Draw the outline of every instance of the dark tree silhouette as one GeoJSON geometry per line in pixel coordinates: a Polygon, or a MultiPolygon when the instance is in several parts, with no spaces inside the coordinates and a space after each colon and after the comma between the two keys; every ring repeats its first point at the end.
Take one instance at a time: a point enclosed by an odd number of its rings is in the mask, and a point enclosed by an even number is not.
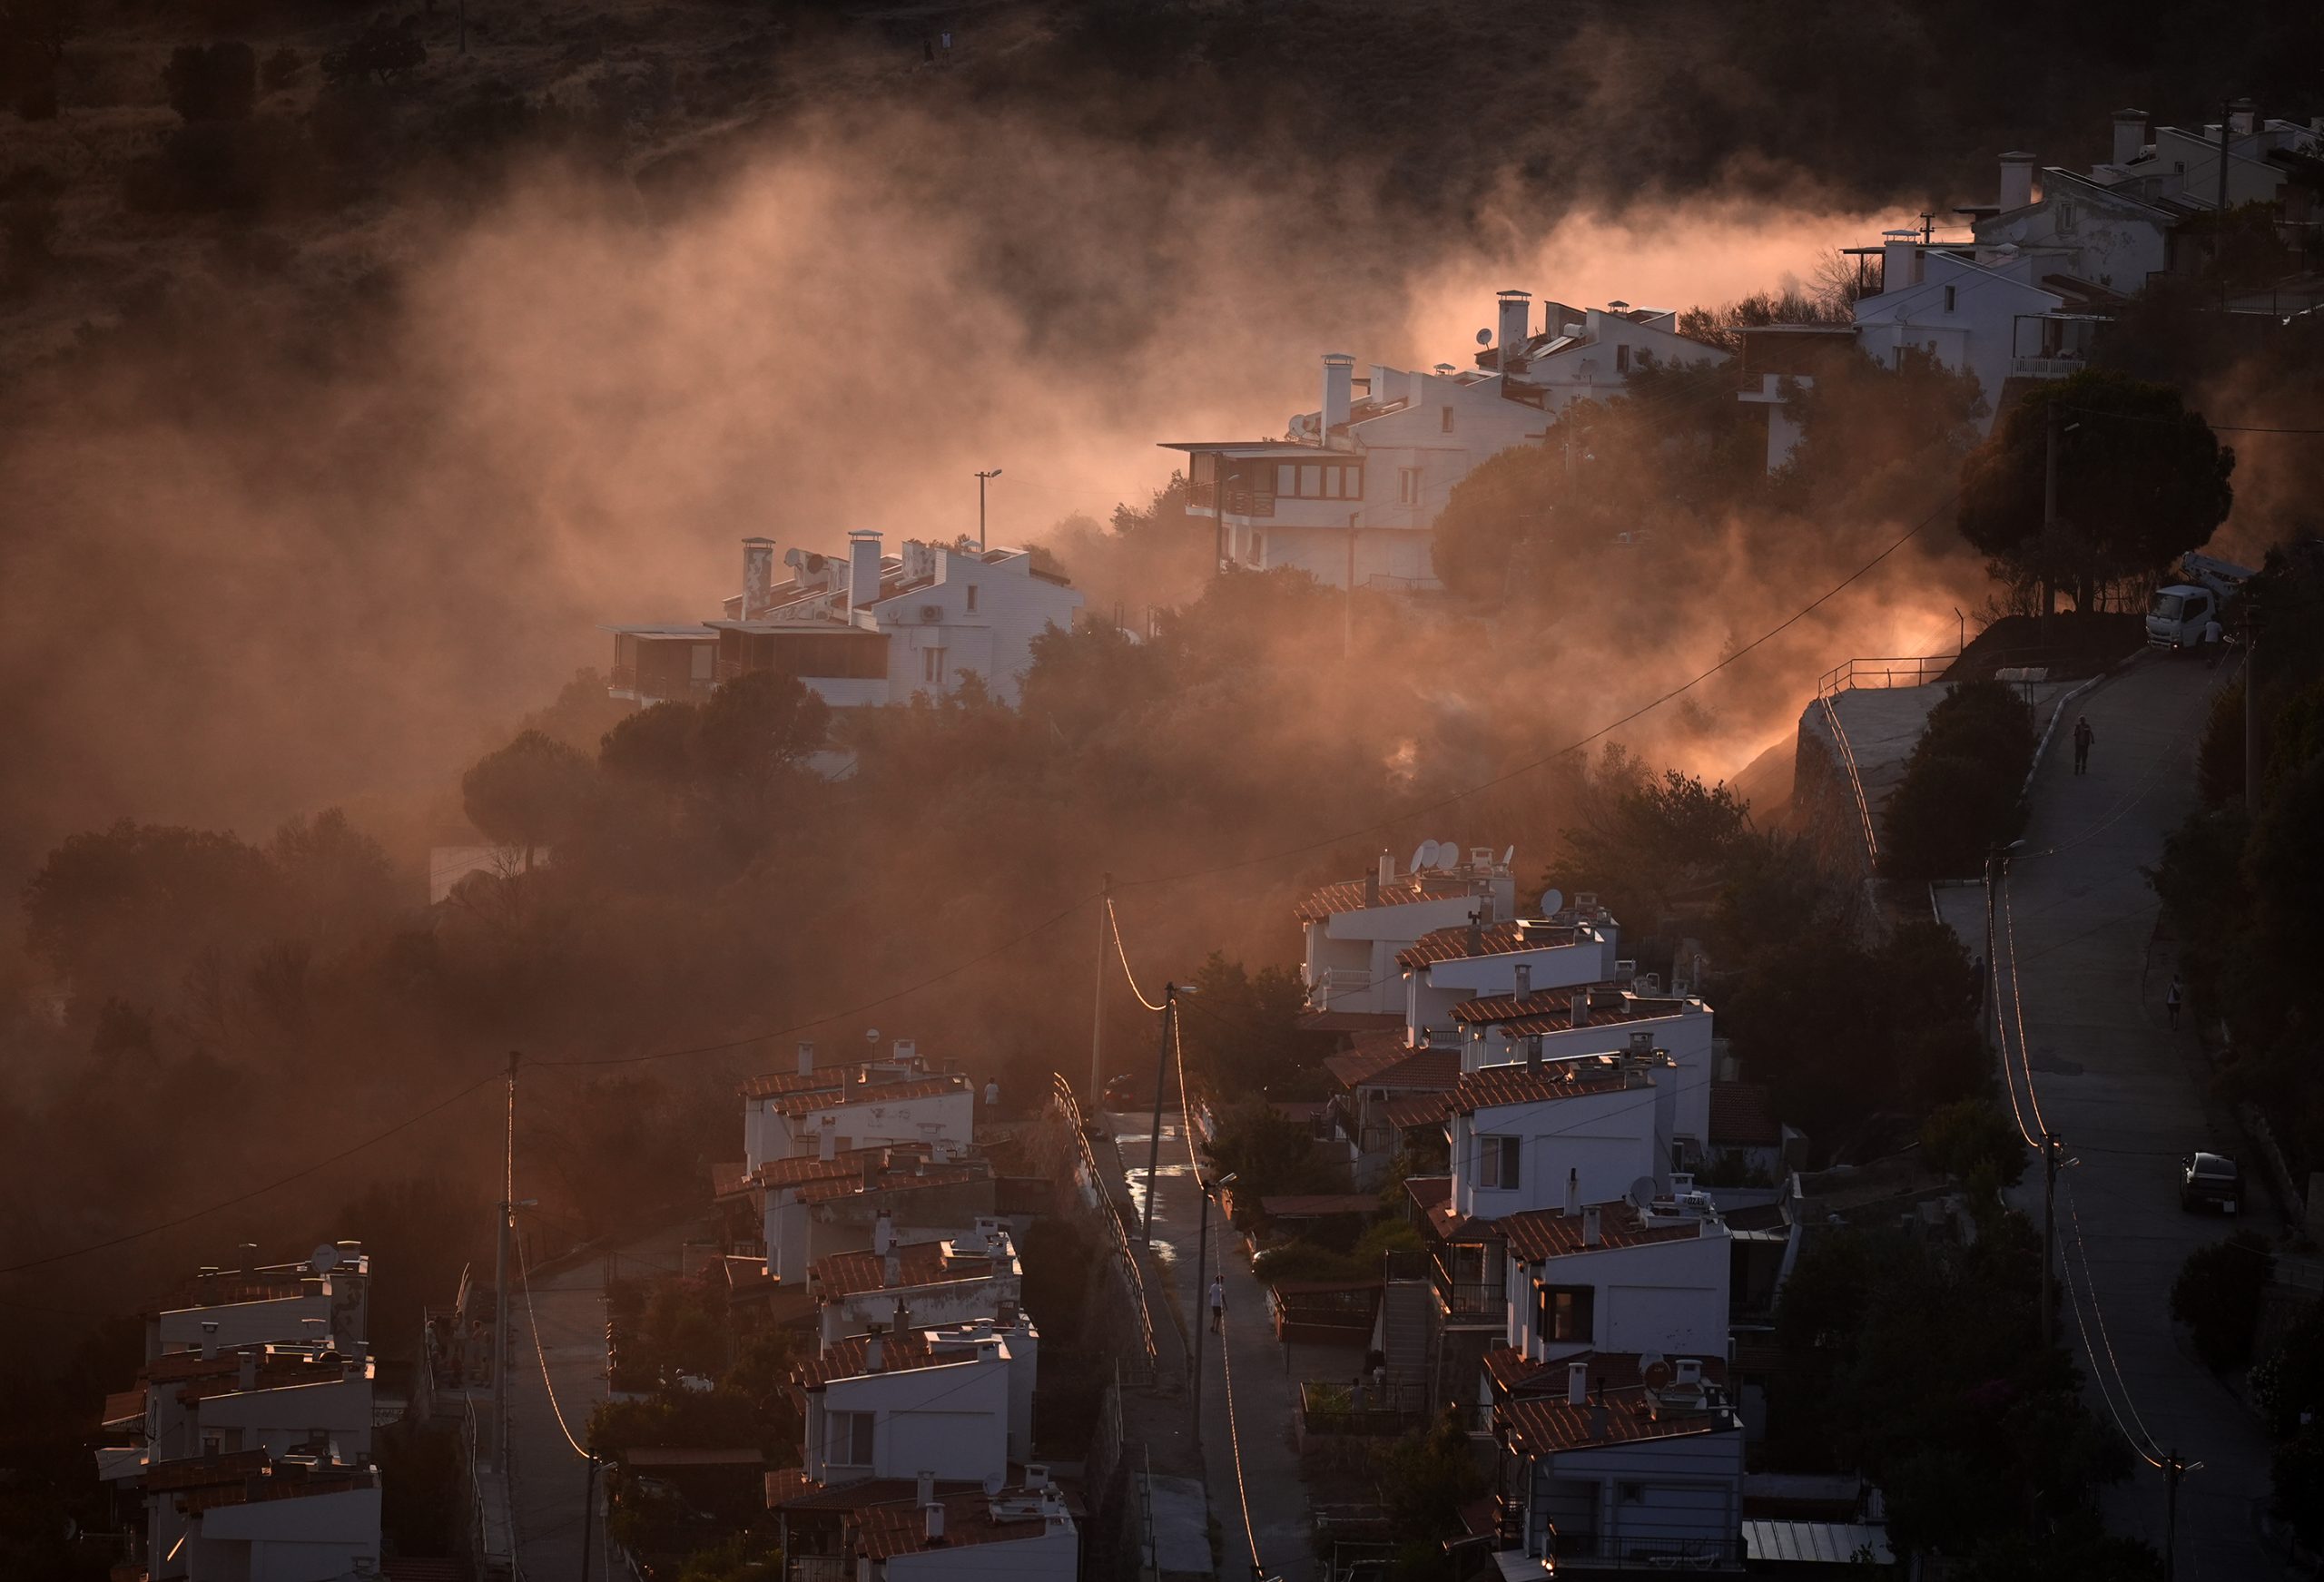
{"type": "Polygon", "coordinates": [[[561,838],[573,828],[585,808],[594,780],[593,766],[581,753],[537,731],[527,731],[469,769],[462,780],[463,806],[471,822],[491,840],[523,848],[527,872],[531,869],[536,848],[561,838]]]}

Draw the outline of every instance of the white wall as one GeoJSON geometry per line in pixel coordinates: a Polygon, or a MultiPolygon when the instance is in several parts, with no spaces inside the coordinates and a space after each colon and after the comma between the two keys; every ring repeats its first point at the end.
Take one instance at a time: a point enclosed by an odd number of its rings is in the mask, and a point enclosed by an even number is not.
{"type": "Polygon", "coordinates": [[[202,1537],[188,1545],[197,1558],[190,1575],[199,1578],[247,1579],[251,1582],[338,1582],[354,1573],[359,1559],[377,1563],[379,1554],[379,1489],[376,1487],[214,1508],[198,1518],[202,1537]]]}
{"type": "Polygon", "coordinates": [[[1482,1108],[1472,1115],[1453,1115],[1452,1166],[1454,1206],[1464,1215],[1492,1217],[1563,1204],[1570,1171],[1579,1171],[1583,1202],[1608,1202],[1623,1196],[1640,1177],[1668,1175],[1668,1148],[1659,1144],[1657,1093],[1652,1087],[1621,1088],[1535,1103],[1482,1108]],[[1520,1184],[1516,1190],[1482,1188],[1476,1184],[1478,1138],[1488,1135],[1521,1136],[1520,1184]]]}
{"type": "MultiPolygon", "coordinates": [[[[1544,1060],[1556,1061],[1581,1056],[1619,1053],[1628,1048],[1633,1032],[1650,1032],[1656,1047],[1669,1054],[1676,1068],[1674,1138],[1707,1147],[1712,1061],[1714,1017],[1709,1007],[1697,1005],[1673,1017],[1592,1023],[1581,1027],[1541,1035],[1544,1060]]],[[[1501,1027],[1480,1025],[1470,1027],[1471,1037],[1462,1046],[1462,1069],[1473,1071],[1485,1066],[1514,1063],[1525,1059],[1524,1041],[1501,1027]]]]}
{"type": "MultiPolygon", "coordinates": [[[[1405,1011],[1407,993],[1403,968],[1396,963],[1396,954],[1435,929],[1464,924],[1479,902],[1473,895],[1346,910],[1305,924],[1306,953],[1305,982],[1318,985],[1324,968],[1339,969],[1364,980],[1364,987],[1310,997],[1322,1008],[1394,1014],[1405,1011]]],[[[1514,906],[1513,879],[1504,875],[1491,879],[1496,917],[1508,917],[1514,906]]]]}
{"type": "MultiPolygon", "coordinates": [[[[163,1312],[158,1315],[155,1331],[149,1334],[148,1361],[160,1354],[209,1347],[214,1350],[273,1343],[287,1344],[310,1340],[304,1321],[310,1318],[331,1319],[330,1279],[326,1275],[307,1282],[299,1296],[274,1300],[231,1303],[163,1312]],[[205,1322],[219,1325],[214,1335],[204,1333],[205,1322]],[[151,1343],[158,1338],[158,1350],[151,1343]]],[[[350,1344],[364,1337],[342,1337],[350,1344]]]]}
{"type": "Polygon", "coordinates": [[[1438,961],[1410,972],[1406,978],[1405,1014],[1409,1037],[1417,1043],[1423,1031],[1436,1032],[1439,1042],[1452,1047],[1460,1039],[1460,1028],[1451,1015],[1453,1007],[1472,998],[1515,994],[1517,967],[1528,967],[1531,991],[1540,992],[1611,981],[1619,949],[1619,931],[1609,926],[1599,938],[1585,938],[1573,944],[1438,961]]]}
{"type": "Polygon", "coordinates": [[[961,1148],[972,1143],[976,1094],[965,1085],[955,1090],[906,1099],[877,1099],[871,1089],[856,1103],[839,1102],[842,1095],[815,1096],[816,1106],[796,1115],[774,1111],[768,1116],[772,1130],[768,1158],[815,1155],[820,1150],[822,1116],[832,1115],[839,1149],[878,1147],[936,1138],[961,1148]],[[931,1134],[921,1129],[927,1123],[938,1128],[931,1134]]]}
{"type": "Polygon", "coordinates": [[[874,1574],[893,1582],[987,1582],[1000,1577],[1011,1582],[1075,1582],[1078,1562],[1078,1537],[1069,1517],[1051,1523],[1051,1529],[1040,1536],[1002,1543],[982,1543],[960,1548],[916,1551],[891,1556],[874,1574]]]}
{"type": "Polygon", "coordinates": [[[941,1479],[980,1480],[990,1475],[1006,1476],[1009,1448],[1010,1373],[1009,1360],[996,1349],[994,1355],[968,1361],[832,1381],[809,1399],[804,1463],[809,1477],[825,1482],[871,1476],[910,1479],[925,1469],[941,1479]],[[868,1469],[831,1460],[827,1441],[830,1413],[869,1410],[876,1415],[873,1465],[868,1469]]]}
{"type": "Polygon", "coordinates": [[[1987,408],[1982,426],[1988,431],[2014,354],[2017,317],[2057,311],[2064,299],[2027,282],[2035,260],[2030,254],[1983,268],[1937,249],[1920,251],[1921,279],[1861,300],[1854,306],[1861,349],[1893,368],[1905,348],[1932,352],[1945,367],[1968,369],[1978,380],[1987,408]],[[1952,288],[1953,306],[1946,307],[1946,288],[1952,288]]]}
{"type": "MultiPolygon", "coordinates": [[[[892,1325],[896,1301],[904,1301],[912,1326],[917,1329],[999,1319],[1004,1302],[1013,1310],[1021,1303],[1021,1275],[1013,1272],[982,1278],[954,1280],[940,1283],[860,1292],[821,1304],[820,1334],[825,1347],[847,1337],[867,1334],[871,1324],[892,1325]]],[[[963,1252],[974,1250],[964,1238],[961,1243],[963,1252]]]]}
{"type": "MultiPolygon", "coordinates": [[[[1569,1518],[1561,1531],[1588,1530],[1597,1533],[1600,1553],[1618,1552],[1624,1538],[1649,1544],[1734,1545],[1738,1539],[1744,1455],[1743,1434],[1738,1427],[1706,1433],[1580,1449],[1536,1459],[1532,1467],[1537,1513],[1556,1484],[1563,1486],[1570,1501],[1577,1485],[1598,1490],[1594,1523],[1577,1530],[1569,1518]],[[1625,1485],[1630,1486],[1637,1498],[1623,1498],[1625,1485]]],[[[1543,1536],[1539,1514],[1528,1518],[1528,1552],[1540,1554],[1543,1536]]]]}
{"type": "Polygon", "coordinates": [[[199,1402],[191,1445],[183,1454],[198,1454],[206,1431],[241,1429],[241,1450],[264,1447],[274,1456],[287,1454],[317,1430],[327,1430],[342,1460],[359,1462],[368,1459],[371,1446],[373,1390],[370,1379],[360,1377],[338,1381],[290,1386],[210,1397],[199,1402]]]}
{"type": "Polygon", "coordinates": [[[1505,1341],[1532,1359],[1549,1361],[1592,1350],[1622,1353],[1657,1351],[1670,1358],[1687,1356],[1722,1360],[1727,1356],[1732,1238],[1715,1222],[1706,1222],[1699,1237],[1579,1251],[1531,1266],[1511,1254],[1503,1289],[1508,1292],[1505,1341]],[[1535,1283],[1593,1289],[1593,1335],[1584,1342],[1546,1341],[1533,1332],[1532,1292],[1535,1283]]]}
{"type": "Polygon", "coordinates": [[[996,699],[1013,706],[1020,696],[1022,674],[1030,665],[1030,642],[1051,625],[1068,630],[1085,598],[1079,592],[1029,575],[1030,555],[1020,551],[996,564],[937,545],[931,547],[938,579],[933,585],[902,593],[873,606],[881,630],[891,633],[888,696],[901,703],[919,691],[940,696],[957,690],[962,672],[979,673],[996,699]],[[928,678],[926,649],[942,647],[943,679],[932,686],[928,678]],[[970,587],[975,588],[976,609],[968,609],[970,587]],[[937,621],[923,619],[929,610],[939,612],[937,621]]]}

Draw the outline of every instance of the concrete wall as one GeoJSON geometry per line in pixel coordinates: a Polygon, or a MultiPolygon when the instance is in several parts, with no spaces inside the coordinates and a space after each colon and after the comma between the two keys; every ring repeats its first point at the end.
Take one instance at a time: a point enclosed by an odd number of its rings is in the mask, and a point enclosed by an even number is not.
{"type": "Polygon", "coordinates": [[[915,1098],[881,1100],[868,1096],[853,1103],[821,1103],[803,1115],[771,1114],[768,1158],[811,1156],[820,1151],[822,1117],[829,1115],[839,1149],[872,1147],[927,1140],[932,1134],[921,1130],[923,1125],[934,1126],[933,1136],[964,1149],[973,1139],[975,1093],[964,1084],[959,1090],[915,1098]]]}
{"type": "Polygon", "coordinates": [[[892,1556],[873,1574],[892,1582],[970,1582],[980,1578],[1007,1578],[1010,1582],[1075,1582],[1078,1567],[1078,1535],[1068,1518],[1039,1537],[1009,1541],[932,1549],[892,1556]]]}
{"type": "Polygon", "coordinates": [[[1724,1358],[1727,1352],[1731,1237],[1708,1226],[1704,1234],[1695,1238],[1572,1253],[1531,1266],[1510,1257],[1504,1289],[1509,1292],[1505,1341],[1535,1360],[1552,1361],[1592,1350],[1618,1352],[1661,1351],[1666,1357],[1724,1358]],[[1535,1282],[1551,1286],[1590,1286],[1593,1292],[1593,1334],[1584,1342],[1545,1341],[1533,1331],[1532,1290],[1535,1282]]]}
{"type": "Polygon", "coordinates": [[[1463,1214],[1488,1218],[1563,1204],[1570,1171],[1579,1171],[1582,1201],[1603,1203],[1622,1197],[1640,1176],[1667,1176],[1668,1147],[1658,1147],[1658,1096],[1651,1087],[1620,1089],[1528,1104],[1490,1107],[1453,1118],[1452,1163],[1455,1207],[1463,1214]],[[1479,1136],[1514,1135],[1523,1138],[1517,1189],[1482,1188],[1476,1184],[1479,1136]]]}
{"type": "Polygon", "coordinates": [[[1021,551],[1004,562],[990,564],[943,545],[932,545],[938,582],[885,600],[874,607],[881,629],[891,634],[889,688],[890,701],[903,702],[918,692],[942,696],[957,690],[963,673],[977,673],[998,700],[1014,706],[1020,694],[1022,674],[1030,665],[1030,643],[1050,625],[1068,630],[1084,600],[1079,592],[1029,575],[1030,555],[1021,551]],[[941,676],[931,682],[927,650],[942,648],[941,676]],[[923,617],[931,610],[938,613],[933,623],[923,617]],[[976,608],[968,607],[973,587],[976,608]]]}
{"type": "MultiPolygon", "coordinates": [[[[1550,1062],[1584,1055],[1618,1053],[1627,1048],[1633,1032],[1650,1031],[1657,1047],[1669,1055],[1676,1068],[1674,1138],[1707,1145],[1712,1061],[1714,1017],[1708,1007],[1697,1007],[1669,1017],[1603,1023],[1542,1035],[1542,1054],[1550,1062]]],[[[1524,1041],[1499,1028],[1475,1027],[1462,1052],[1464,1071],[1525,1059],[1524,1041]]]]}
{"type": "Polygon", "coordinates": [[[863,1477],[912,1479],[921,1471],[932,1471],[939,1479],[980,1480],[990,1475],[1007,1476],[1011,1373],[1007,1357],[997,1354],[970,1361],[832,1381],[811,1401],[807,1423],[805,1468],[811,1477],[832,1482],[863,1477]],[[847,1447],[832,1443],[831,1413],[869,1411],[875,1415],[873,1461],[870,1469],[832,1459],[832,1450],[849,1454],[847,1447]]]}
{"type": "Polygon", "coordinates": [[[1526,1539],[1529,1553],[1541,1552],[1544,1511],[1556,1508],[1568,1516],[1558,1527],[1561,1533],[1593,1532],[1600,1554],[1620,1554],[1625,1541],[1649,1546],[1734,1546],[1738,1540],[1744,1448],[1739,1427],[1705,1433],[1572,1450],[1536,1459],[1532,1466],[1533,1494],[1526,1539]],[[1584,1524],[1576,1520],[1595,1489],[1594,1517],[1584,1524]]]}
{"type": "Polygon", "coordinates": [[[246,1579],[250,1582],[336,1582],[355,1573],[358,1560],[377,1564],[379,1555],[379,1489],[373,1488],[220,1508],[200,1517],[201,1538],[188,1545],[197,1561],[187,1574],[199,1578],[246,1579]]]}
{"type": "Polygon", "coordinates": [[[1515,993],[1517,966],[1530,968],[1531,988],[1537,992],[1611,980],[1619,949],[1619,930],[1609,926],[1600,939],[1584,939],[1574,944],[1439,961],[1406,975],[1406,1023],[1416,1041],[1421,1030],[1435,1030],[1447,1044],[1459,1038],[1459,1029],[1451,1014],[1453,1007],[1468,999],[1515,993]]]}

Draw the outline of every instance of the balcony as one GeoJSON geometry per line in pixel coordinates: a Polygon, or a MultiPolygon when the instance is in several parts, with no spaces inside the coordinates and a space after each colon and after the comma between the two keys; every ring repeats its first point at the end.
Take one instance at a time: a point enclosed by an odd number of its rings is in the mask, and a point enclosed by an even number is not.
{"type": "MultiPolygon", "coordinates": [[[[1256,489],[1230,478],[1225,486],[1224,495],[1226,514],[1246,518],[1272,518],[1275,515],[1275,496],[1272,491],[1256,489]]],[[[1220,486],[1215,482],[1199,482],[1187,485],[1186,509],[1189,515],[1217,516],[1222,493],[1220,486]]]]}
{"type": "Polygon", "coordinates": [[[1430,1420],[1423,1400],[1382,1401],[1369,1385],[1309,1380],[1300,1384],[1299,1431],[1303,1440],[1315,1437],[1396,1437],[1425,1428],[1430,1420]]]}
{"type": "Polygon", "coordinates": [[[1431,1254],[1431,1280],[1449,1323],[1466,1326],[1499,1326],[1506,1322],[1506,1296],[1502,1280],[1482,1278],[1482,1260],[1458,1256],[1461,1252],[1482,1253],[1484,1249],[1452,1248],[1431,1254]],[[1454,1254],[1449,1261],[1447,1252],[1454,1254]]]}
{"type": "Polygon", "coordinates": [[[1552,1528],[1546,1536],[1545,1549],[1562,1561],[1588,1562],[1585,1568],[1592,1572],[1613,1570],[1689,1574],[1741,1570],[1744,1554],[1740,1538],[1606,1535],[1586,1532],[1562,1532],[1552,1528]]]}
{"type": "Polygon", "coordinates": [[[2014,356],[2011,360],[2011,377],[2043,379],[2057,379],[2068,378],[2083,370],[2087,365],[2083,358],[2073,355],[2054,356],[2014,356]]]}

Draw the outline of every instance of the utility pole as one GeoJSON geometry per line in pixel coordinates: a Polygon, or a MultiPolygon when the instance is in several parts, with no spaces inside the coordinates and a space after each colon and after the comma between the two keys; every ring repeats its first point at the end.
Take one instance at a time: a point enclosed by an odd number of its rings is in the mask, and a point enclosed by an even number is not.
{"type": "Polygon", "coordinates": [[[1357,524],[1361,513],[1351,513],[1348,521],[1346,549],[1346,577],[1344,594],[1343,622],[1343,663],[1348,662],[1352,655],[1353,603],[1355,581],[1357,524]]]}
{"type": "Polygon", "coordinates": [[[2168,1493],[2164,1564],[2164,1582],[2175,1582],[2175,1542],[2177,1501],[2180,1485],[2186,1468],[2173,1448],[2166,1456],[2163,1468],[2168,1493]]]}
{"type": "Polygon", "coordinates": [[[2042,575],[2041,639],[2047,643],[2055,598],[2054,576],[2049,563],[2057,553],[2058,459],[2062,437],[2063,410],[2054,398],[2045,401],[2045,447],[2043,517],[2043,554],[2045,562],[2042,575]]]}
{"type": "Polygon", "coordinates": [[[495,1470],[505,1478],[507,1467],[507,1376],[509,1352],[509,1291],[508,1270],[514,1194],[513,1173],[517,1077],[521,1054],[510,1051],[506,1079],[507,1126],[503,1191],[498,1205],[496,1260],[496,1311],[492,1370],[495,1470]]]}
{"type": "Polygon", "coordinates": [[[585,1478],[585,1498],[581,1539],[580,1582],[588,1582],[590,1568],[590,1542],[594,1518],[595,1487],[598,1467],[598,1458],[593,1454],[587,1456],[585,1478]]]}
{"type": "Polygon", "coordinates": [[[2256,820],[2259,803],[2261,759],[2260,738],[2260,715],[2257,704],[2257,650],[2258,615],[2255,594],[2245,592],[2242,616],[2245,648],[2243,669],[2243,755],[2244,804],[2247,820],[2256,820]]]}
{"type": "Polygon", "coordinates": [[[1103,1111],[1104,1100],[1101,1053],[1104,1019],[1104,994],[1112,922],[1110,898],[1110,872],[1102,875],[1101,899],[1098,919],[1098,947],[1096,960],[1089,1096],[1092,1115],[1103,1111]]]}
{"type": "Polygon", "coordinates": [[[2054,1207],[2061,1148],[2058,1134],[2045,1129],[2043,1138],[2045,1177],[2043,1234],[2043,1256],[2041,1301],[2041,1328],[2043,1350],[2048,1351],[2053,1343],[2054,1268],[2056,1260],[2054,1207]]]}
{"type": "Polygon", "coordinates": [[[987,549],[986,516],[986,486],[990,480],[1001,475],[1003,469],[996,467],[989,470],[980,470],[974,473],[980,483],[979,498],[979,549],[981,554],[987,549]]]}
{"type": "MultiPolygon", "coordinates": [[[[1165,1086],[1170,1066],[1176,998],[1180,988],[1171,983],[1166,984],[1157,1062],[1142,1233],[1145,1243],[1150,1248],[1165,1086]]],[[[1182,1125],[1190,1124],[1190,1118],[1182,1115],[1182,1125]]]]}
{"type": "Polygon", "coordinates": [[[2215,259],[2223,259],[2226,241],[2225,223],[2228,205],[2229,165],[2233,112],[2231,103],[2222,102],[2216,187],[2215,211],[2218,231],[2215,241],[2215,259]]]}

